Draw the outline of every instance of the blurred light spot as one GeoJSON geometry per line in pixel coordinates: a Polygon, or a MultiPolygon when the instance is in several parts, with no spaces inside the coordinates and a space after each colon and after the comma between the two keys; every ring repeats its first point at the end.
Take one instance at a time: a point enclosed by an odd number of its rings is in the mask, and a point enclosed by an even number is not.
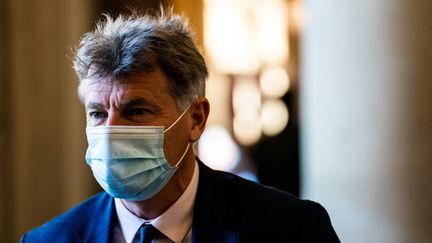
{"type": "Polygon", "coordinates": [[[255,109],[259,110],[261,103],[261,97],[259,88],[257,83],[254,79],[248,78],[242,78],[240,77],[235,80],[233,88],[233,108],[234,112],[245,109],[255,109]]]}
{"type": "Polygon", "coordinates": [[[206,95],[211,105],[211,111],[208,118],[207,122],[208,126],[214,124],[222,125],[223,126],[228,127],[232,126],[230,120],[232,116],[230,106],[231,108],[231,82],[226,75],[222,75],[214,72],[210,72],[208,80],[206,83],[206,95]]]}
{"type": "Polygon", "coordinates": [[[285,104],[281,100],[277,99],[265,101],[262,107],[261,113],[261,117],[263,129],[263,133],[268,136],[273,136],[279,134],[286,126],[288,122],[289,117],[288,110],[285,104]]]}
{"type": "Polygon", "coordinates": [[[219,72],[237,74],[251,74],[256,73],[260,65],[256,45],[253,23],[253,19],[250,15],[246,6],[239,1],[231,0],[206,0],[204,10],[204,40],[207,52],[211,63],[219,72]]]}
{"type": "Polygon", "coordinates": [[[244,145],[251,145],[255,143],[259,140],[261,136],[262,128],[261,124],[258,110],[245,107],[245,108],[236,112],[234,116],[233,125],[234,134],[238,142],[244,145]]]}
{"type": "Polygon", "coordinates": [[[256,9],[256,31],[258,43],[259,56],[263,63],[272,64],[285,62],[288,56],[288,28],[287,24],[288,18],[287,14],[288,10],[287,5],[284,0],[261,0],[256,9]]]}
{"type": "Polygon", "coordinates": [[[260,76],[260,87],[262,92],[265,96],[274,98],[278,98],[284,95],[288,91],[290,84],[289,76],[284,68],[280,66],[277,67],[265,68],[262,72],[260,76]]]}
{"type": "Polygon", "coordinates": [[[239,164],[241,154],[237,144],[234,142],[229,133],[223,126],[213,126],[207,127],[205,131],[202,135],[198,143],[198,152],[199,156],[207,165],[213,169],[221,170],[226,171],[230,171],[237,166],[238,162],[239,164]]]}

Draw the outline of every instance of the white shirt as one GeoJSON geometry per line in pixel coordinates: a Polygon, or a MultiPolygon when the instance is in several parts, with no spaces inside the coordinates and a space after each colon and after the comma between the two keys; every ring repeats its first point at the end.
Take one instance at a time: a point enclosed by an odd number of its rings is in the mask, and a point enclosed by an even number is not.
{"type": "Polygon", "coordinates": [[[157,218],[149,220],[146,220],[139,217],[130,212],[123,204],[120,199],[115,198],[115,206],[119,224],[114,226],[113,237],[113,242],[128,243],[132,243],[139,242],[139,228],[144,223],[150,223],[167,237],[157,237],[151,242],[156,243],[174,242],[175,243],[190,243],[192,235],[192,226],[194,202],[198,185],[199,171],[197,162],[195,162],[195,166],[192,178],[186,189],[176,202],[157,218]]]}

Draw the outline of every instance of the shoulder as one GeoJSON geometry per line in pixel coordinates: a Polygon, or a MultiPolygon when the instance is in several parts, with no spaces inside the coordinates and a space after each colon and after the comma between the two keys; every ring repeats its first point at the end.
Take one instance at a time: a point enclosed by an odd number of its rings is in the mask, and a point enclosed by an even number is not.
{"type": "Polygon", "coordinates": [[[231,199],[233,203],[239,205],[246,210],[254,208],[259,209],[265,214],[277,211],[282,215],[284,212],[292,214],[290,215],[301,213],[301,211],[306,210],[310,207],[316,207],[320,204],[306,200],[301,200],[289,193],[283,191],[276,188],[270,187],[246,180],[236,175],[227,172],[215,171],[215,180],[217,180],[218,185],[221,185],[221,191],[223,191],[225,195],[231,199]]]}
{"type": "Polygon", "coordinates": [[[96,217],[94,217],[96,213],[101,214],[100,210],[107,207],[108,203],[111,198],[105,193],[99,193],[84,201],[42,225],[31,230],[24,234],[21,239],[21,242],[47,242],[51,241],[62,242],[79,242],[82,237],[82,229],[92,223],[96,217]]]}
{"type": "Polygon", "coordinates": [[[296,204],[300,203],[299,199],[291,194],[275,188],[266,186],[250,181],[228,172],[214,170],[206,166],[203,162],[199,161],[199,187],[205,187],[206,191],[210,190],[215,194],[223,193],[226,196],[230,196],[241,199],[248,200],[257,199],[252,202],[265,204],[283,202],[283,204],[289,203],[296,204]]]}
{"type": "MultiPolygon", "coordinates": [[[[327,211],[318,203],[308,200],[301,200],[293,195],[275,188],[270,187],[246,180],[233,174],[225,172],[212,170],[204,166],[200,175],[203,175],[202,182],[210,192],[198,191],[203,195],[210,199],[203,199],[207,203],[215,205],[213,209],[221,215],[221,221],[229,222],[231,228],[235,229],[243,235],[242,237],[248,242],[258,242],[266,239],[261,237],[269,237],[258,233],[263,230],[272,234],[276,240],[288,235],[296,242],[313,242],[317,239],[320,242],[339,242],[333,228],[327,211]]],[[[218,217],[215,212],[212,216],[218,217]]]]}
{"type": "Polygon", "coordinates": [[[216,173],[225,186],[224,187],[225,195],[232,200],[230,200],[237,209],[241,211],[245,211],[246,214],[253,211],[257,213],[252,217],[270,218],[275,222],[279,221],[287,223],[292,222],[299,226],[299,222],[303,223],[310,218],[328,218],[328,215],[323,206],[316,202],[309,200],[302,200],[291,194],[281,190],[246,180],[234,174],[218,171],[216,173]]]}

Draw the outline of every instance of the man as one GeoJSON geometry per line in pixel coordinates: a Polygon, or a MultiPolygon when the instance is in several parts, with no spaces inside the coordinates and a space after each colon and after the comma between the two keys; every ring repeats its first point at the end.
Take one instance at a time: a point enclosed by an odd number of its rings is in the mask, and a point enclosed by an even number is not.
{"type": "Polygon", "coordinates": [[[77,51],[74,67],[80,80],[78,91],[86,110],[88,146],[86,160],[96,179],[105,191],[96,195],[47,223],[26,233],[20,241],[25,242],[193,242],[205,243],[218,242],[339,242],[324,208],[315,202],[301,200],[281,191],[249,182],[231,174],[212,170],[204,165],[195,155],[192,146],[204,131],[210,108],[205,95],[205,81],[208,75],[205,62],[193,41],[188,26],[183,17],[168,12],[155,17],[135,15],[113,19],[108,16],[98,24],[95,30],[84,35],[77,51]]]}

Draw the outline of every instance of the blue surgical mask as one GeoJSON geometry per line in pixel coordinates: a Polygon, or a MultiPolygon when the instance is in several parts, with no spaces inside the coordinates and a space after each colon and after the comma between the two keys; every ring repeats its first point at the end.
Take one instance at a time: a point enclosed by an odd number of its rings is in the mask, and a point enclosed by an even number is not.
{"type": "Polygon", "coordinates": [[[88,145],[86,156],[87,163],[91,168],[94,176],[104,190],[113,197],[134,201],[140,201],[149,199],[158,193],[168,182],[174,174],[190,147],[189,142],[184,152],[176,164],[172,167],[165,158],[163,146],[164,142],[164,133],[173,127],[187,111],[189,106],[170,127],[164,130],[164,126],[103,126],[87,127],[86,131],[87,135],[88,145]]]}

